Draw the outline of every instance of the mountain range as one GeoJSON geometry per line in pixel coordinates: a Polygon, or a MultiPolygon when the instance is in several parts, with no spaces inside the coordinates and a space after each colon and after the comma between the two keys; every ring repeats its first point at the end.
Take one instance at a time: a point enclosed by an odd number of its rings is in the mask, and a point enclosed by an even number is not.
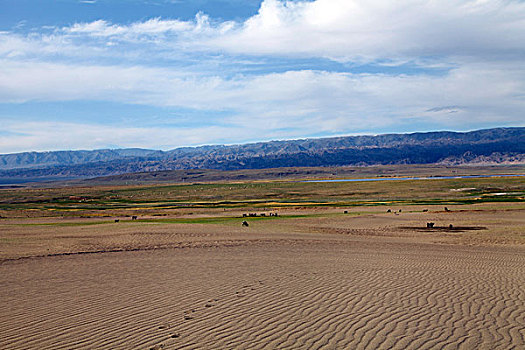
{"type": "Polygon", "coordinates": [[[29,152],[0,155],[0,178],[80,178],[112,175],[128,173],[183,169],[209,169],[226,170],[292,167],[333,166],[362,166],[384,164],[442,164],[453,165],[476,164],[525,164],[525,127],[487,129],[468,132],[452,132],[448,131],[400,134],[387,134],[372,136],[354,136],[265,142],[226,146],[222,145],[178,148],[168,151],[141,149],[136,148],[69,151],[29,152]]]}

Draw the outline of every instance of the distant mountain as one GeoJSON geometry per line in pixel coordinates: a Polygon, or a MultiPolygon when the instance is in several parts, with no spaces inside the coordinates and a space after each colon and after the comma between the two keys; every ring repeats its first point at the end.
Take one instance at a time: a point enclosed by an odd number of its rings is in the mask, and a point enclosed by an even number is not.
{"type": "Polygon", "coordinates": [[[221,170],[254,169],[285,167],[332,166],[393,164],[514,164],[525,163],[525,127],[487,129],[463,133],[457,132],[436,132],[401,134],[387,134],[375,136],[357,136],[265,142],[228,146],[210,146],[178,148],[170,151],[164,151],[141,149],[128,149],[81,151],[33,152],[0,155],[0,177],[7,178],[92,177],[137,172],[184,169],[216,169],[221,170]]]}
{"type": "Polygon", "coordinates": [[[80,150],[82,151],[65,151],[43,152],[29,152],[0,155],[0,170],[23,168],[47,167],[54,166],[70,165],[83,164],[97,162],[104,162],[127,158],[144,157],[152,157],[159,156],[165,152],[160,151],[131,148],[128,149],[113,149],[115,150],[106,149],[90,151],[80,150]]]}

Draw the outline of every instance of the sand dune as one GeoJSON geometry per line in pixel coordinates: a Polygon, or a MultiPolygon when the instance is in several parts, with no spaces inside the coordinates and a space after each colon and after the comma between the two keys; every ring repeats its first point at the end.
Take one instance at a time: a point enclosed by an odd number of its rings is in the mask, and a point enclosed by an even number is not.
{"type": "Polygon", "coordinates": [[[449,246],[357,237],[352,239],[248,242],[241,246],[223,246],[49,257],[6,262],[0,266],[0,294],[3,304],[0,314],[0,349],[7,349],[383,349],[496,349],[525,348],[525,252],[524,248],[449,246]]]}

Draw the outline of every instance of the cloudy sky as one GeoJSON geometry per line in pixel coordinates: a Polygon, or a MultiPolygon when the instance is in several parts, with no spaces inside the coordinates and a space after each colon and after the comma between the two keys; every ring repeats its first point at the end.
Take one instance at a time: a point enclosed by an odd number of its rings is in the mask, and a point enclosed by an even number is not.
{"type": "Polygon", "coordinates": [[[280,139],[440,130],[461,131],[503,126],[525,126],[525,1],[515,0],[397,0],[318,0],[314,1],[244,0],[0,0],[0,153],[44,150],[136,147],[162,149],[205,144],[228,144],[280,139]]]}

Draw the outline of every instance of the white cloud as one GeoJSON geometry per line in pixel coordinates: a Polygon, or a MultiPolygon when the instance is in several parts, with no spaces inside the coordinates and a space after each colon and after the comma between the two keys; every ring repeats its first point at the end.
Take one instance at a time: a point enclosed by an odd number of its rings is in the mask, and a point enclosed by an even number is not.
{"type": "MultiPolygon", "coordinates": [[[[525,54],[525,2],[517,0],[453,0],[449,1],[415,0],[390,1],[386,0],[336,0],[292,1],[264,0],[258,13],[242,22],[216,21],[199,12],[193,21],[155,18],[126,25],[112,24],[102,19],[88,23],[77,23],[68,27],[58,28],[51,34],[27,38],[22,50],[29,44],[46,46],[54,44],[63,50],[65,46],[96,47],[100,50],[106,50],[105,44],[141,43],[147,46],[144,51],[154,55],[167,49],[189,52],[201,51],[240,54],[304,57],[321,57],[348,62],[367,62],[374,61],[397,62],[431,60],[433,64],[447,57],[460,61],[466,58],[477,60],[522,59],[525,54]]],[[[118,49],[141,50],[137,46],[118,49]]]]}
{"type": "Polygon", "coordinates": [[[112,127],[77,123],[68,124],[45,121],[35,124],[10,127],[0,143],[1,149],[56,149],[53,143],[59,133],[68,135],[62,148],[92,148],[112,144],[147,147],[224,142],[240,142],[248,140],[297,137],[318,134],[345,134],[363,130],[394,129],[402,131],[414,125],[428,125],[432,127],[470,129],[487,125],[523,125],[525,103],[525,2],[516,0],[420,1],[350,0],[284,1],[264,0],[257,14],[241,22],[220,22],[199,13],[193,21],[155,18],[124,25],[101,20],[27,33],[0,32],[0,103],[19,103],[37,101],[106,101],[195,110],[197,128],[125,128],[115,131],[112,127]],[[315,67],[274,72],[263,63],[268,57],[327,58],[356,65],[366,63],[395,67],[407,63],[425,68],[417,73],[403,74],[403,67],[388,74],[363,74],[335,71],[315,67]],[[247,60],[258,61],[261,71],[243,75],[242,70],[247,60]],[[440,75],[431,75],[426,68],[445,68],[440,75]]]}
{"type": "Polygon", "coordinates": [[[319,0],[311,2],[283,2],[275,0],[265,0],[258,14],[250,18],[240,26],[212,40],[211,44],[237,53],[306,55],[319,57],[329,57],[344,61],[407,58],[435,56],[505,56],[525,53],[525,3],[520,1],[419,1],[411,0],[399,1],[377,0],[360,1],[354,0],[319,0]]]}
{"type": "Polygon", "coordinates": [[[505,122],[521,122],[525,105],[525,68],[515,65],[502,70],[491,65],[473,65],[454,69],[445,76],[357,74],[304,70],[253,76],[235,76],[231,78],[187,76],[165,68],[69,65],[1,62],[0,75],[0,102],[54,101],[75,100],[97,100],[201,110],[199,122],[229,125],[233,127],[256,127],[262,130],[294,129],[296,135],[320,132],[340,132],[384,127],[390,125],[429,121],[446,126],[468,125],[468,123],[505,122]],[[206,117],[206,110],[229,111],[226,117],[220,116],[206,117]],[[462,106],[453,119],[443,106],[462,106]]]}
{"type": "Polygon", "coordinates": [[[99,37],[108,37],[121,35],[130,38],[131,35],[152,35],[171,32],[181,32],[190,30],[194,30],[200,26],[205,25],[206,27],[204,16],[198,15],[195,23],[176,20],[162,20],[158,18],[150,19],[143,22],[137,22],[127,26],[113,25],[104,20],[98,20],[87,23],[76,23],[69,27],[62,28],[62,32],[69,34],[86,34],[99,37]]]}
{"type": "Polygon", "coordinates": [[[239,54],[262,54],[325,57],[343,61],[368,61],[382,59],[391,60],[421,57],[444,56],[458,56],[491,57],[523,55],[525,38],[525,3],[517,0],[494,1],[426,1],[406,0],[402,1],[374,0],[363,1],[353,0],[284,1],[274,0],[265,0],[261,5],[259,12],[242,23],[226,22],[212,22],[205,14],[197,14],[195,21],[163,20],[158,18],[126,25],[112,25],[102,20],[89,23],[83,23],[64,28],[62,32],[68,34],[86,34],[133,41],[142,36],[163,36],[167,41],[158,43],[169,45],[175,40],[177,45],[186,49],[221,50],[239,54]]]}
{"type": "MultiPolygon", "coordinates": [[[[36,122],[20,123],[12,121],[4,123],[3,128],[9,132],[0,138],[0,148],[3,153],[11,153],[29,150],[40,151],[75,149],[94,149],[124,147],[146,147],[158,149],[169,149],[179,146],[204,144],[211,139],[219,139],[232,130],[228,128],[213,126],[204,126],[192,129],[182,128],[136,127],[124,125],[119,127],[97,124],[58,122],[36,122]]],[[[248,137],[255,137],[253,133],[248,133],[248,137]]],[[[243,132],[239,128],[234,132],[243,132]]]]}

